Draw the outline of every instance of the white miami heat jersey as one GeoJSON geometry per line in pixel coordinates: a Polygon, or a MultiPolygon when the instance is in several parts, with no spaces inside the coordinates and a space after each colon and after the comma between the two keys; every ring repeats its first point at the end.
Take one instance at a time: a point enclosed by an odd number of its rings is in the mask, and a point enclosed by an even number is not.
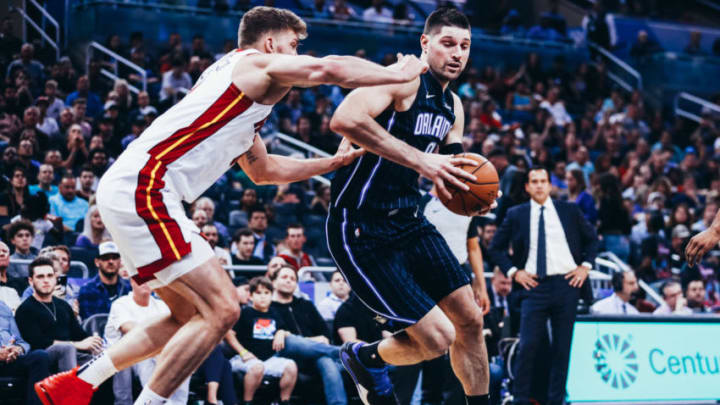
{"type": "Polygon", "coordinates": [[[159,117],[131,144],[120,158],[143,159],[148,161],[139,173],[139,182],[152,188],[154,181],[164,178],[172,183],[172,190],[180,195],[183,200],[190,202],[194,201],[231,167],[239,156],[246,152],[252,145],[255,135],[269,115],[273,106],[256,103],[247,97],[232,81],[232,73],[236,63],[242,63],[243,56],[260,52],[254,49],[231,51],[205,70],[189,93],[179,102],[159,117]]]}

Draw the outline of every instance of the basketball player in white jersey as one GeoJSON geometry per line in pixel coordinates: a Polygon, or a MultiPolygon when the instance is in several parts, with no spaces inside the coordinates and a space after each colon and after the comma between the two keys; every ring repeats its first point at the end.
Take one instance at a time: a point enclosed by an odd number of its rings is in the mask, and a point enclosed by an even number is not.
{"type": "Polygon", "coordinates": [[[36,391],[45,405],[87,405],[98,386],[117,372],[147,358],[158,356],[159,361],[152,377],[135,403],[145,405],[164,404],[174,391],[200,364],[238,319],[240,312],[235,289],[208,244],[183,210],[182,201],[191,202],[197,198],[234,164],[238,163],[256,184],[295,182],[334,170],[353,161],[361,152],[344,141],[336,155],[330,158],[299,160],[269,154],[257,133],[273,107],[294,86],[333,84],[349,88],[407,82],[414,79],[428,67],[414,56],[401,57],[395,65],[384,67],[355,57],[333,56],[318,58],[297,55],[298,42],[306,36],[306,24],[291,11],[257,6],[243,16],[239,29],[239,49],[229,53],[207,69],[189,94],[154,122],[118,159],[99,182],[97,203],[104,221],[120,249],[124,262],[137,282],[148,282],[170,307],[171,315],[133,329],[118,342],[88,364],[37,383],[36,391]]]}

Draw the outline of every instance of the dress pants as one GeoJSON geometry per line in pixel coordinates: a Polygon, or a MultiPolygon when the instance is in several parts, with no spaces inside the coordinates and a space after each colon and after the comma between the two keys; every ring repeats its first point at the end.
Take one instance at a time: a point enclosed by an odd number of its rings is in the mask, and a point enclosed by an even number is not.
{"type": "Polygon", "coordinates": [[[517,361],[517,374],[513,385],[515,401],[520,404],[530,404],[533,371],[536,366],[546,367],[545,371],[549,374],[548,395],[548,405],[559,405],[564,404],[569,355],[573,326],[580,292],[579,288],[571,287],[563,275],[555,275],[542,278],[534,289],[521,291],[521,307],[520,340],[517,361]],[[546,340],[548,319],[550,323],[550,354],[551,360],[549,364],[535,365],[542,342],[546,340]]]}

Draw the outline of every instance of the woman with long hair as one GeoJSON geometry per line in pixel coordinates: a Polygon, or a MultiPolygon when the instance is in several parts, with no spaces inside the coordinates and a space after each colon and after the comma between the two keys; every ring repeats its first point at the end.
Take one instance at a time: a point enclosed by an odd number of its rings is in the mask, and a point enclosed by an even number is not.
{"type": "Polygon", "coordinates": [[[83,232],[78,237],[75,244],[78,247],[92,249],[96,249],[101,242],[107,240],[111,240],[112,238],[105,226],[100,215],[97,205],[91,205],[86,214],[83,225],[83,232]]]}
{"type": "Polygon", "coordinates": [[[598,232],[602,237],[605,249],[614,253],[622,260],[627,262],[630,254],[630,247],[629,236],[632,225],[629,212],[625,209],[620,189],[619,179],[614,175],[610,173],[605,173],[598,177],[599,194],[598,227],[598,232]]]}
{"type": "Polygon", "coordinates": [[[15,166],[12,171],[12,176],[3,193],[0,194],[0,216],[6,216],[11,218],[19,214],[25,202],[30,196],[27,180],[24,168],[20,166],[15,166]]]}
{"type": "Polygon", "coordinates": [[[576,203],[582,211],[585,218],[592,224],[596,223],[598,215],[595,205],[595,201],[591,194],[586,191],[587,186],[585,182],[584,172],[580,169],[574,169],[567,172],[565,178],[568,188],[568,201],[576,203]]]}

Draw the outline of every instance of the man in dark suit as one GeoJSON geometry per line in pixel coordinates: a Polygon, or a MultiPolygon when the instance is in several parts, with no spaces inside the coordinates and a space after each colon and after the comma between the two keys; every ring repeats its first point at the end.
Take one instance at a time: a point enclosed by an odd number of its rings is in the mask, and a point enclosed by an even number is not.
{"type": "Polygon", "coordinates": [[[563,404],[572,330],[581,288],[584,284],[596,255],[599,243],[595,231],[575,204],[552,200],[548,197],[551,190],[549,174],[545,168],[538,167],[529,171],[525,187],[532,201],[510,208],[491,245],[490,252],[494,261],[506,275],[513,280],[513,288],[519,291],[521,302],[520,342],[518,356],[518,368],[514,386],[516,403],[529,404],[535,363],[539,349],[538,345],[547,333],[546,325],[549,318],[551,326],[551,361],[549,367],[548,405],[563,404]],[[513,254],[512,259],[508,254],[508,247],[512,247],[513,254]]]}

